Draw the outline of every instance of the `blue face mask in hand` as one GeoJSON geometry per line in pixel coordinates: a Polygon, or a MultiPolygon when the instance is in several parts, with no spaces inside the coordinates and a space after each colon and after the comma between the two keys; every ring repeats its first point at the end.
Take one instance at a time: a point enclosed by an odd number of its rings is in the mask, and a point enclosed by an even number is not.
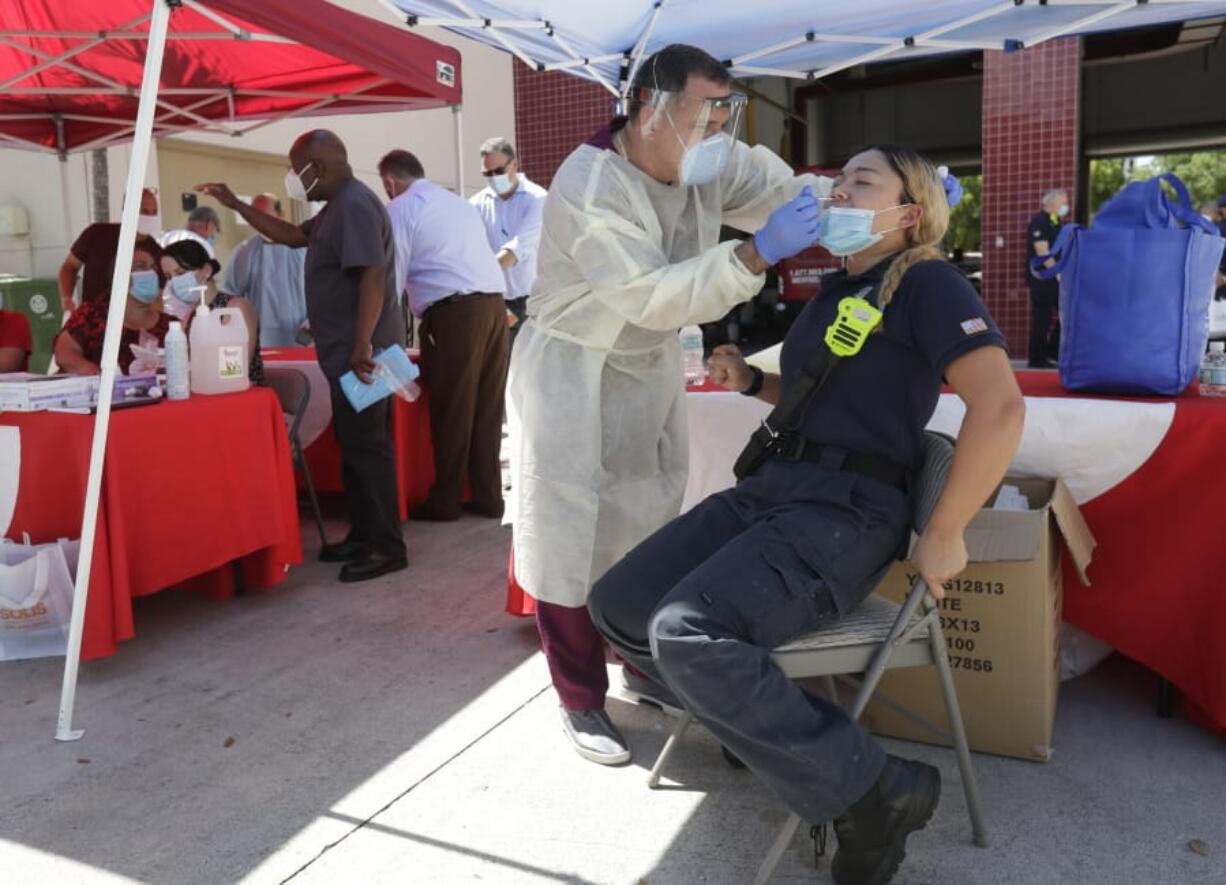
{"type": "Polygon", "coordinates": [[[159,279],[156,271],[151,270],[131,271],[129,292],[136,299],[145,304],[149,304],[157,297],[159,290],[159,279]]]}
{"type": "MultiPolygon", "coordinates": [[[[892,228],[879,232],[873,232],[872,227],[876,216],[879,212],[869,209],[831,207],[824,210],[819,222],[818,244],[836,257],[844,257],[856,254],[867,249],[881,240],[885,234],[897,228],[892,228]]],[[[908,203],[879,211],[884,212],[903,207],[908,203]]]]}
{"type": "Polygon", "coordinates": [[[202,286],[194,273],[188,272],[172,278],[169,284],[171,292],[177,299],[185,304],[193,306],[200,302],[201,291],[198,287],[202,286]]]}

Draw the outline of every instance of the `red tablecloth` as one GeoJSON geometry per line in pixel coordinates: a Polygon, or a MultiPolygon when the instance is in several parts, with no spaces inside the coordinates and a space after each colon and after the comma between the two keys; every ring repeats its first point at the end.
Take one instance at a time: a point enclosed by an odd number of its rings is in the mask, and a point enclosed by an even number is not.
{"type": "MultiPolygon", "coordinates": [[[[268,587],[282,581],[290,565],[302,562],[297,503],[287,434],[277,398],[267,389],[255,389],[239,394],[192,397],[189,401],[115,411],[110,426],[82,650],[84,660],[114,654],[118,642],[135,636],[131,599],[188,582],[219,597],[232,593],[232,561],[240,560],[248,587],[268,587]]],[[[0,424],[19,428],[21,440],[20,484],[9,536],[19,540],[27,532],[35,543],[80,536],[94,415],[0,413],[0,424]]]]}
{"type": "MultiPolygon", "coordinates": [[[[393,434],[398,467],[397,476],[400,518],[406,520],[410,509],[426,500],[434,479],[434,468],[427,392],[423,378],[421,397],[412,403],[398,398],[393,399],[393,434]]],[[[330,424],[314,441],[308,443],[304,452],[317,492],[342,492],[340,451],[330,424]]],[[[269,364],[285,363],[316,364],[316,352],[313,347],[300,348],[279,348],[264,352],[264,361],[269,364]]],[[[329,397],[322,372],[316,372],[312,389],[312,397],[329,397]]]]}
{"type": "MultiPolygon", "coordinates": [[[[1134,398],[1141,402],[1175,402],[1174,419],[1165,439],[1149,459],[1121,483],[1080,507],[1098,543],[1090,570],[1091,587],[1081,586],[1066,556],[1064,618],[1174,683],[1209,726],[1226,731],[1226,591],[1217,557],[1224,536],[1223,521],[1216,514],[1226,500],[1226,473],[1221,464],[1226,444],[1226,400],[1199,396],[1195,387],[1176,399],[1134,398]]],[[[1026,396],[1094,398],[1063,390],[1054,372],[1019,372],[1019,380],[1026,396]]]]}
{"type": "MultiPolygon", "coordinates": [[[[1226,730],[1226,591],[1216,558],[1223,540],[1223,520],[1216,515],[1226,499],[1226,472],[1221,463],[1226,446],[1226,400],[1200,397],[1194,388],[1178,398],[1101,398],[1176,405],[1172,424],[1154,453],[1124,480],[1080,507],[1098,543],[1089,572],[1092,586],[1081,586],[1066,557],[1064,619],[1096,636],[1175,684],[1192,706],[1192,714],[1218,730],[1226,730]]],[[[1100,398],[1063,390],[1055,372],[1018,372],[1019,382],[1026,397],[1100,398]]],[[[532,615],[535,601],[515,582],[512,563],[506,606],[509,614],[532,615]]]]}

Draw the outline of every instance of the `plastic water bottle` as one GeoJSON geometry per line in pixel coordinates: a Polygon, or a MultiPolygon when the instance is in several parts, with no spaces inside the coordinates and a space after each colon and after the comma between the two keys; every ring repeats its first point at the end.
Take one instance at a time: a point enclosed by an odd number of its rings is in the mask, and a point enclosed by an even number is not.
{"type": "Polygon", "coordinates": [[[172,321],[165,337],[165,350],[167,395],[169,400],[184,400],[190,397],[189,358],[187,337],[183,330],[181,322],[172,321]]]}
{"type": "Polygon", "coordinates": [[[704,346],[702,329],[697,325],[688,325],[680,331],[679,335],[683,353],[682,360],[684,378],[686,384],[696,386],[704,384],[707,377],[704,359],[704,346]]]}
{"type": "Polygon", "coordinates": [[[1212,341],[1209,345],[1209,351],[1205,356],[1201,364],[1199,392],[1203,396],[1226,397],[1226,342],[1220,341],[1212,341]]]}

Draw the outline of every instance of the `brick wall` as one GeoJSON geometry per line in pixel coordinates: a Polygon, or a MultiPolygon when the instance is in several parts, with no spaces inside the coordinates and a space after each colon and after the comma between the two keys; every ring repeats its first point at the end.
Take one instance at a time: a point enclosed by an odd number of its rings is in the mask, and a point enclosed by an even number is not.
{"type": "Polygon", "coordinates": [[[586,141],[612,118],[614,97],[608,90],[594,83],[563,72],[534,72],[517,59],[514,63],[514,91],[517,150],[521,157],[521,170],[533,181],[547,188],[558,167],[570,152],[586,141]]]}
{"type": "Polygon", "coordinates": [[[1025,358],[1029,323],[1029,296],[1025,281],[1026,228],[1029,217],[1039,210],[1042,193],[1053,188],[1064,188],[1072,197],[1076,194],[1081,87],[1079,38],[1054,40],[1016,53],[984,52],[982,145],[983,163],[982,249],[984,254],[983,291],[988,307],[1006,335],[1013,358],[1025,358]]]}

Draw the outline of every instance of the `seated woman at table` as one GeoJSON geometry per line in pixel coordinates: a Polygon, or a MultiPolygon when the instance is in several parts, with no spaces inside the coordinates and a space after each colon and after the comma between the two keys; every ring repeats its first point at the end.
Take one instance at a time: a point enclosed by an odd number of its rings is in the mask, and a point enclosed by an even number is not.
{"type": "Polygon", "coordinates": [[[161,259],[161,268],[168,280],[165,295],[164,311],[184,323],[185,329],[189,329],[201,297],[209,308],[231,307],[240,311],[248,331],[249,377],[252,384],[262,385],[264,381],[264,369],[259,347],[258,317],[252,303],[246,298],[228,295],[217,288],[216,279],[222,267],[196,240],[183,239],[165,247],[161,259]]]}
{"type": "MultiPolygon", "coordinates": [[[[152,348],[161,347],[171,319],[162,312],[162,289],[165,280],[159,264],[163,252],[153,240],[145,238],[138,241],[134,250],[118,358],[119,370],[126,375],[135,358],[130,345],[137,344],[152,348]]],[[[99,375],[110,302],[108,298],[84,303],[71,314],[63,329],[57,335],[53,344],[54,357],[61,372],[79,375],[99,375]]]]}
{"type": "Polygon", "coordinates": [[[619,653],[648,677],[661,702],[682,703],[799,816],[815,825],[832,820],[840,841],[831,871],[839,885],[887,882],[903,859],[906,837],[928,821],[939,799],[940,773],[929,765],[892,757],[836,704],[804,692],[772,661],[770,650],[849,613],[870,593],[891,562],[907,549],[912,509],[907,483],[926,457],[924,429],[934,411],[944,379],[968,406],[947,485],[910,560],[934,595],[967,565],[964,528],[1002,478],[1020,439],[1025,406],[1005,352],[1005,340],[969,282],[938,251],[958,184],[911,150],[885,145],[860,152],[844,167],[821,218],[819,243],[845,260],[844,270],[830,276],[790,329],[782,352],[780,376],[750,368],[734,347],[721,347],[710,359],[710,376],[725,387],[774,404],[799,381],[802,367],[823,343],[841,302],[850,297],[874,300],[885,316],[858,353],[839,362],[804,410],[801,428],[731,490],[713,495],[642,543],[595,584],[588,604],[594,623],[619,653]]]}

